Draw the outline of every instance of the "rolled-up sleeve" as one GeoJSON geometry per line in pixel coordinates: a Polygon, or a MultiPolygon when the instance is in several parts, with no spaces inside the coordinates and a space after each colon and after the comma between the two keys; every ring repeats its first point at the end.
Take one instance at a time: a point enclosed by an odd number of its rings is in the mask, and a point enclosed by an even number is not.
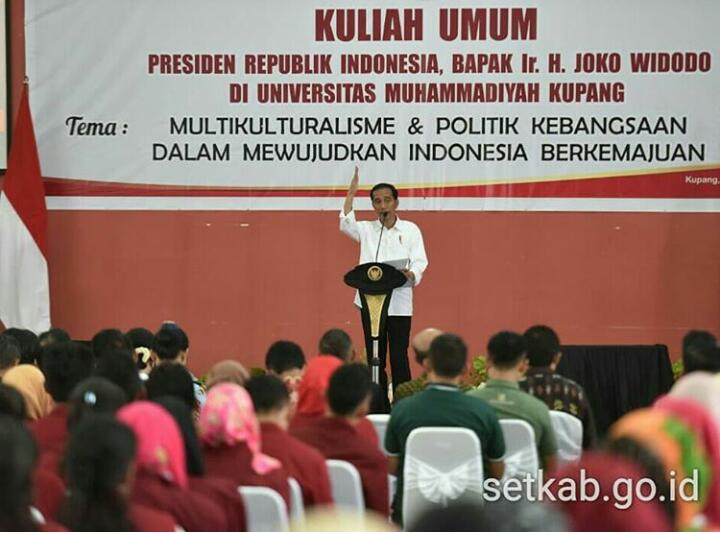
{"type": "Polygon", "coordinates": [[[340,213],[340,222],[339,226],[341,231],[349,237],[356,241],[360,241],[361,237],[360,233],[360,229],[355,217],[355,213],[354,210],[350,211],[346,216],[341,208],[340,213]]]}

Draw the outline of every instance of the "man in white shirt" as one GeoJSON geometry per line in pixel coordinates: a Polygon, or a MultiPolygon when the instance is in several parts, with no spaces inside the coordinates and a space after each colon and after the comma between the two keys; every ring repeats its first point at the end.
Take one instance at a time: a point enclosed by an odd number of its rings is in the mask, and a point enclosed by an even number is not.
{"type": "MultiPolygon", "coordinates": [[[[385,368],[388,339],[389,341],[393,387],[412,379],[407,354],[413,309],[412,303],[413,287],[418,285],[428,264],[422,236],[418,226],[411,222],[399,219],[396,213],[398,205],[398,191],[393,185],[385,183],[376,184],[371,190],[370,195],[377,219],[369,221],[356,221],[353,202],[358,189],[359,178],[356,166],[340,217],[340,230],[360,244],[360,255],[359,264],[370,262],[387,262],[395,260],[407,260],[406,267],[401,270],[407,279],[406,284],[393,291],[389,306],[386,332],[381,332],[379,343],[380,373],[380,386],[385,397],[388,383],[385,368]]],[[[368,357],[372,356],[372,344],[369,325],[363,324],[368,357]]],[[[359,296],[356,293],[355,302],[356,306],[361,307],[359,296]]],[[[389,402],[385,405],[389,412],[389,402]]]]}

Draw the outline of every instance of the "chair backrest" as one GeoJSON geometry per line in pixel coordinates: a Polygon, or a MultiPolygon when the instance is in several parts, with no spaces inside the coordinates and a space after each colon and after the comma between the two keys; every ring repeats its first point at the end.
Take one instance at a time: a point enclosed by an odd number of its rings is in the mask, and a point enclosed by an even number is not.
{"type": "Polygon", "coordinates": [[[570,414],[565,412],[554,410],[550,411],[551,420],[558,447],[558,464],[562,465],[579,460],[582,454],[583,426],[581,420],[570,414]]]}
{"type": "Polygon", "coordinates": [[[454,501],[466,500],[482,504],[483,476],[483,467],[480,442],[476,434],[469,429],[456,427],[424,427],[413,430],[408,436],[405,449],[403,483],[404,488],[402,506],[404,524],[409,525],[429,507],[446,507],[454,501]]]}
{"type": "Polygon", "coordinates": [[[384,447],[386,430],[390,416],[389,414],[369,414],[365,417],[372,422],[378,436],[380,446],[384,453],[387,454],[387,452],[384,447]]]}
{"type": "Polygon", "coordinates": [[[538,477],[539,461],[534,430],[530,424],[523,420],[517,419],[500,419],[500,423],[504,438],[506,450],[504,459],[505,467],[503,481],[513,478],[523,479],[527,472],[534,478],[538,477]]]}
{"type": "Polygon", "coordinates": [[[304,508],[304,504],[301,486],[296,479],[289,476],[288,481],[290,492],[290,519],[295,522],[299,522],[304,521],[305,515],[304,508]]]}
{"type": "Polygon", "coordinates": [[[360,513],[364,513],[365,505],[360,474],[353,464],[342,460],[331,459],[326,460],[331,486],[335,506],[360,513]]]}
{"type": "Polygon", "coordinates": [[[242,497],[245,504],[245,508],[247,527],[247,532],[261,532],[278,531],[287,532],[289,529],[288,515],[286,505],[280,494],[276,491],[268,487],[250,486],[240,486],[238,489],[242,497]]]}

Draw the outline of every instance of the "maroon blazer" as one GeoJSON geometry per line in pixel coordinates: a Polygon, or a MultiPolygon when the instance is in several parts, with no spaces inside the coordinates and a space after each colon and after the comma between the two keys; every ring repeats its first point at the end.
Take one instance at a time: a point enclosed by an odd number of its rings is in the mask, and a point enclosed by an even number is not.
{"type": "Polygon", "coordinates": [[[377,446],[373,446],[368,442],[367,437],[358,432],[357,428],[342,418],[330,417],[317,418],[310,424],[305,424],[294,432],[295,436],[324,454],[326,458],[343,460],[351,463],[358,469],[362,482],[366,508],[377,511],[384,517],[389,516],[388,477],[388,466],[387,459],[377,446]]]}
{"type": "Polygon", "coordinates": [[[170,514],[145,506],[135,503],[130,503],[128,512],[129,518],[138,531],[145,532],[174,532],[177,524],[174,518],[170,514]]]}
{"type": "Polygon", "coordinates": [[[58,404],[48,415],[43,418],[31,422],[27,425],[35,439],[41,454],[48,452],[63,453],[68,437],[67,420],[68,410],[66,404],[58,404]]]}
{"type": "Polygon", "coordinates": [[[215,503],[223,508],[228,521],[227,530],[231,532],[240,532],[246,530],[245,504],[238,490],[238,485],[229,479],[222,479],[210,477],[199,477],[189,476],[189,483],[190,491],[203,495],[211,499],[215,503]]]}
{"type": "MultiPolygon", "coordinates": [[[[288,430],[292,435],[304,434],[312,431],[317,421],[327,417],[322,414],[315,414],[311,415],[303,414],[296,414],[291,421],[288,430]]],[[[379,440],[377,433],[371,421],[362,416],[355,427],[356,432],[362,437],[368,440],[371,445],[376,448],[380,448],[379,440]]]]}
{"type": "Polygon", "coordinates": [[[283,465],[290,476],[296,479],[302,489],[303,501],[306,507],[334,503],[325,458],[319,451],[299,440],[277,425],[263,421],[260,425],[262,436],[262,448],[265,453],[279,460],[283,465]]]}
{"type": "Polygon", "coordinates": [[[260,475],[254,472],[251,467],[251,452],[245,443],[239,443],[233,446],[227,446],[213,447],[205,445],[203,449],[206,471],[208,476],[230,479],[239,486],[264,486],[275,490],[281,495],[289,509],[290,499],[288,480],[288,474],[283,466],[264,475],[260,475]]]}
{"type": "Polygon", "coordinates": [[[131,500],[134,503],[149,507],[166,513],[172,516],[178,525],[187,531],[228,531],[228,522],[222,508],[215,503],[211,498],[203,496],[189,490],[184,490],[174,485],[168,484],[155,475],[142,471],[138,471],[133,489],[131,500]]]}

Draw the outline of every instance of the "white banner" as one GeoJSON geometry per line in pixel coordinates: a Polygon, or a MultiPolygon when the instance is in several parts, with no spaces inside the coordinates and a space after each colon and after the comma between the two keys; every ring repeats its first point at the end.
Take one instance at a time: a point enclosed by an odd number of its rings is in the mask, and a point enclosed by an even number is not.
{"type": "Polygon", "coordinates": [[[574,199],[656,199],[662,209],[672,209],[678,199],[698,199],[697,210],[720,211],[720,78],[718,70],[720,3],[713,0],[572,1],[566,0],[496,2],[415,0],[346,2],[247,0],[26,0],[27,63],[32,109],[43,175],[50,179],[49,194],[109,196],[212,196],[265,195],[312,197],[342,194],[357,163],[363,182],[392,181],[409,195],[434,199],[423,208],[454,209],[448,198],[521,198],[526,209],[555,209],[560,198],[570,210],[574,199]]]}

